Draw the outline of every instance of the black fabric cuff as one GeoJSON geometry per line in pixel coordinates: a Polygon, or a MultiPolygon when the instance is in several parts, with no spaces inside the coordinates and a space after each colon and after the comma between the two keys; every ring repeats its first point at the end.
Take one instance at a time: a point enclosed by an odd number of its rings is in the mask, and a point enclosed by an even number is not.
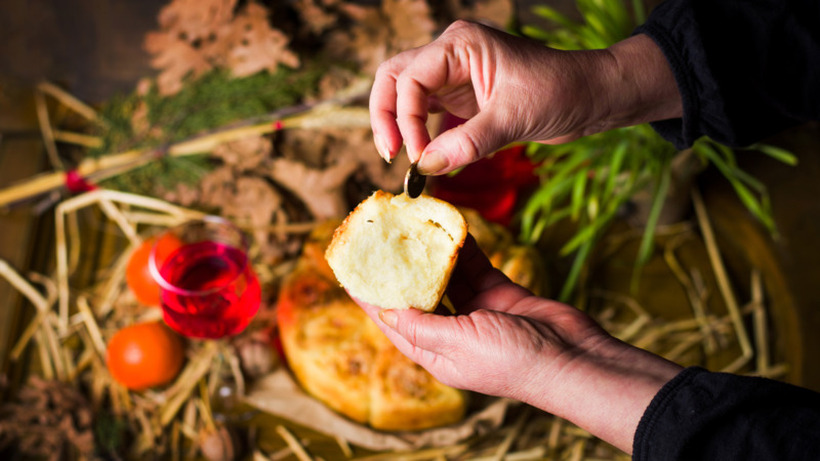
{"type": "Polygon", "coordinates": [[[669,461],[696,460],[814,460],[820,459],[820,394],[804,388],[769,379],[708,371],[697,367],[690,367],[681,372],[659,391],[645,411],[636,431],[633,444],[633,459],[640,461],[658,460],[669,461]]]}
{"type": "Polygon", "coordinates": [[[652,453],[651,447],[653,443],[652,434],[652,429],[656,426],[659,419],[663,417],[663,412],[669,405],[670,401],[674,399],[676,391],[680,388],[689,384],[695,375],[707,371],[699,367],[689,367],[682,371],[671,380],[665,384],[652,400],[643,415],[636,430],[633,442],[633,461],[652,459],[642,456],[646,453],[652,453]]]}
{"type": "Polygon", "coordinates": [[[677,149],[682,150],[691,146],[698,137],[694,129],[693,120],[697,120],[700,109],[696,91],[686,63],[671,39],[666,33],[664,29],[657,26],[653,23],[646,23],[635,30],[632,35],[644,34],[651,38],[658,46],[666,58],[674,75],[682,101],[683,117],[649,123],[662,137],[673,144],[677,149]]]}

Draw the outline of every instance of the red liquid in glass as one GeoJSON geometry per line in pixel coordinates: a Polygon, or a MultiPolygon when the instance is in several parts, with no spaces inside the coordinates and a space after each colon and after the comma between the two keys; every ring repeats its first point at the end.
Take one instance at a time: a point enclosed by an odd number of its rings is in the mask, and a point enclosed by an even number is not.
{"type": "Polygon", "coordinates": [[[178,290],[162,289],[161,296],[165,322],[181,334],[189,337],[214,339],[239,333],[246,327],[259,308],[260,300],[260,285],[248,262],[245,253],[238,249],[221,243],[206,241],[183,246],[169,256],[160,269],[161,276],[178,290]]]}

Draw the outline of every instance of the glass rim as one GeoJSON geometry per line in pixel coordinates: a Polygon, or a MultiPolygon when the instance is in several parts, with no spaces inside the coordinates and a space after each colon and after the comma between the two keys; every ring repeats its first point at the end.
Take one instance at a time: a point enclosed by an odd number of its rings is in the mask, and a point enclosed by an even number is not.
{"type": "Polygon", "coordinates": [[[229,220],[219,216],[207,215],[200,218],[190,219],[174,226],[168,228],[161,232],[156,234],[157,239],[152,246],[148,259],[148,266],[149,272],[154,281],[160,286],[161,290],[166,290],[178,295],[189,296],[202,296],[215,293],[230,285],[243,275],[250,262],[247,254],[248,246],[248,240],[246,234],[235,224],[229,220]],[[165,278],[161,272],[161,268],[157,266],[156,254],[156,250],[159,239],[164,235],[196,223],[201,223],[225,225],[235,231],[239,238],[240,245],[238,247],[231,245],[240,250],[244,256],[243,261],[236,273],[232,278],[221,283],[217,286],[201,290],[190,290],[176,286],[165,278]]]}

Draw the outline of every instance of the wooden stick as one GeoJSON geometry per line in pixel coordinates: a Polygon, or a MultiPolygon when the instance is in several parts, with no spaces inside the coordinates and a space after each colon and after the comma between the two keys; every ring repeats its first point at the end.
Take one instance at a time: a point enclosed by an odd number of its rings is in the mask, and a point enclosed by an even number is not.
{"type": "Polygon", "coordinates": [[[116,224],[131,243],[133,245],[139,244],[142,240],[137,233],[135,226],[133,226],[113,203],[112,201],[106,198],[101,198],[98,202],[99,206],[106,216],[116,224]]]}
{"type": "Polygon", "coordinates": [[[38,89],[43,92],[48,94],[57,99],[66,106],[70,108],[90,121],[97,121],[98,117],[95,110],[69,93],[58,87],[48,82],[42,82],[38,84],[38,89]]]}
{"type": "Polygon", "coordinates": [[[46,101],[42,92],[36,90],[34,95],[36,112],[38,119],[40,130],[49,160],[53,168],[59,170],[63,170],[63,164],[58,152],[54,138],[46,101]]]}
{"type": "Polygon", "coordinates": [[[26,280],[15,270],[11,266],[7,261],[0,259],[0,276],[3,276],[10,284],[33,304],[37,311],[45,313],[50,309],[46,299],[26,280]]]}
{"type": "Polygon", "coordinates": [[[43,338],[44,334],[42,330],[38,328],[35,334],[35,338],[41,363],[41,369],[44,379],[49,380],[53,380],[55,375],[54,367],[46,343],[43,338]]]}
{"type": "Polygon", "coordinates": [[[551,424],[547,439],[547,444],[550,451],[555,451],[559,445],[561,432],[562,432],[565,422],[562,418],[555,417],[552,424],[551,424]]]}
{"type": "Polygon", "coordinates": [[[73,382],[77,380],[81,373],[87,369],[91,366],[95,359],[95,353],[93,348],[87,348],[89,349],[84,349],[77,360],[76,366],[72,372],[68,377],[68,382],[73,382]]]}
{"type": "Polygon", "coordinates": [[[504,460],[513,443],[520,433],[525,422],[529,417],[531,412],[529,407],[525,407],[525,409],[516,421],[502,442],[498,447],[493,457],[493,461],[500,461],[504,460]]]}
{"type": "Polygon", "coordinates": [[[139,225],[140,224],[151,226],[168,227],[172,227],[180,223],[179,217],[172,216],[165,214],[161,214],[154,212],[148,212],[124,210],[120,210],[121,212],[129,222],[139,225]]]}
{"type": "Polygon", "coordinates": [[[663,356],[671,361],[678,361],[685,352],[694,346],[702,342],[704,339],[703,333],[699,331],[695,331],[686,335],[668,352],[663,356]]]}
{"type": "Polygon", "coordinates": [[[224,347],[227,351],[227,360],[233,378],[235,383],[236,391],[236,395],[240,397],[244,397],[246,391],[245,380],[242,373],[240,361],[234,350],[231,346],[226,344],[224,347]]]}
{"type": "Polygon", "coordinates": [[[766,374],[770,365],[770,360],[768,343],[767,320],[763,302],[763,289],[762,278],[760,270],[754,269],[751,274],[751,283],[752,297],[750,304],[753,309],[753,324],[756,347],[757,346],[756,363],[757,373],[766,374]]]}
{"type": "Polygon", "coordinates": [[[52,133],[54,140],[70,144],[72,144],[92,149],[102,147],[103,141],[98,137],[85,134],[54,129],[52,133]]]}
{"type": "Polygon", "coordinates": [[[209,371],[213,359],[216,355],[218,351],[214,343],[207,342],[198,353],[189,363],[182,372],[175,382],[167,392],[168,399],[164,405],[159,409],[159,421],[164,428],[170,423],[182,405],[188,398],[192,391],[199,381],[209,371]]]}
{"type": "Polygon", "coordinates": [[[97,308],[97,315],[102,318],[112,311],[115,302],[122,290],[122,284],[130,258],[137,245],[131,244],[122,252],[116,260],[110,272],[107,277],[106,282],[102,290],[102,299],[97,308]]]}
{"type": "Polygon", "coordinates": [[[51,360],[54,366],[55,378],[62,381],[67,380],[69,366],[60,343],[57,333],[52,327],[50,320],[53,316],[53,312],[47,312],[40,324],[51,360]]]}
{"type": "Polygon", "coordinates": [[[709,324],[706,320],[706,312],[704,298],[703,294],[695,288],[695,284],[679,262],[675,251],[684,243],[684,239],[688,239],[691,236],[684,234],[680,234],[671,239],[664,250],[664,258],[667,264],[683,287],[686,293],[693,311],[695,318],[699,322],[703,335],[705,351],[709,354],[713,353],[717,348],[716,343],[710,331],[709,324]]]}
{"type": "Polygon", "coordinates": [[[741,348],[741,356],[724,368],[725,372],[736,372],[751,360],[753,352],[749,338],[745,328],[739,306],[731,287],[727,273],[722,261],[719,249],[701,196],[697,188],[692,188],[692,194],[693,202],[698,222],[705,242],[708,255],[717,280],[718,286],[726,304],[732,321],[734,325],[739,344],[741,348]]]}
{"type": "Polygon", "coordinates": [[[572,461],[581,461],[583,458],[584,451],[586,447],[587,441],[586,439],[580,439],[575,442],[572,447],[570,451],[570,455],[569,460],[572,461]]]}
{"type": "Polygon", "coordinates": [[[101,332],[95,318],[92,310],[85,296],[79,296],[77,300],[77,305],[82,316],[84,324],[92,341],[93,346],[98,355],[98,356],[103,361],[106,353],[106,345],[101,332]]]}
{"type": "Polygon", "coordinates": [[[66,241],[65,220],[65,214],[62,210],[64,205],[69,202],[64,202],[55,208],[55,231],[58,297],[58,309],[61,331],[66,331],[68,323],[69,299],[69,289],[68,284],[69,274],[69,270],[66,241]]]}
{"type": "Polygon", "coordinates": [[[193,400],[195,402],[201,416],[202,421],[206,429],[210,432],[215,432],[217,427],[213,416],[207,390],[204,381],[200,379],[200,397],[193,400]]]}
{"type": "Polygon", "coordinates": [[[28,276],[29,280],[42,286],[45,291],[45,295],[46,305],[50,307],[57,301],[58,295],[57,287],[53,280],[42,274],[35,272],[29,272],[28,276]]]}
{"type": "Polygon", "coordinates": [[[182,432],[181,423],[178,421],[174,421],[171,428],[170,445],[170,449],[171,457],[172,461],[178,461],[180,458],[180,452],[182,444],[182,432]]]}
{"type": "Polygon", "coordinates": [[[196,401],[193,399],[189,399],[182,411],[182,416],[181,429],[183,434],[191,440],[195,440],[198,438],[197,423],[197,417],[198,409],[196,401]]]}
{"type": "MultiPolygon", "coordinates": [[[[33,324],[39,327],[39,332],[33,335],[39,338],[38,342],[41,361],[43,361],[44,375],[50,377],[56,375],[57,379],[64,380],[66,376],[66,367],[59,349],[59,343],[55,334],[48,322],[49,306],[47,300],[27,281],[4,260],[0,259],[0,274],[15,288],[34,305],[38,313],[33,324]],[[54,375],[50,373],[53,368],[54,375]]],[[[22,353],[25,343],[15,345],[17,356],[22,353]]]]}
{"type": "Polygon", "coordinates": [[[353,457],[353,452],[348,441],[340,435],[335,435],[334,437],[337,444],[340,448],[344,456],[349,459],[353,457]]]}
{"type": "Polygon", "coordinates": [[[623,341],[628,341],[634,337],[652,319],[646,311],[636,300],[628,296],[603,290],[595,290],[592,296],[600,297],[626,306],[636,314],[636,319],[620,331],[612,333],[619,339],[623,341]]]}
{"type": "MultiPolygon", "coordinates": [[[[90,178],[100,180],[116,175],[151,162],[164,155],[182,156],[205,153],[226,142],[246,137],[267,134],[286,128],[369,127],[369,114],[366,108],[352,108],[320,106],[313,113],[311,109],[306,113],[279,120],[274,124],[270,120],[254,125],[223,129],[206,135],[195,137],[172,144],[166,149],[133,149],[125,152],[105,155],[95,158],[86,158],[76,167],[76,172],[83,178],[90,178]]],[[[19,184],[0,190],[0,207],[62,187],[65,183],[65,173],[60,171],[45,174],[19,184]]]]}
{"type": "Polygon", "coordinates": [[[291,432],[281,425],[277,425],[276,428],[277,433],[284,439],[286,443],[291,449],[296,457],[301,461],[312,461],[312,458],[291,432]]]}
{"type": "Polygon", "coordinates": [[[20,335],[17,341],[9,354],[9,359],[16,362],[20,357],[31,340],[39,330],[39,327],[45,316],[46,312],[38,310],[34,317],[20,335]]]}
{"type": "Polygon", "coordinates": [[[445,447],[420,449],[409,452],[396,452],[384,453],[354,458],[355,461],[418,461],[434,459],[440,459],[443,455],[444,459],[451,458],[456,458],[461,454],[465,452],[468,448],[468,444],[458,444],[445,447]]]}

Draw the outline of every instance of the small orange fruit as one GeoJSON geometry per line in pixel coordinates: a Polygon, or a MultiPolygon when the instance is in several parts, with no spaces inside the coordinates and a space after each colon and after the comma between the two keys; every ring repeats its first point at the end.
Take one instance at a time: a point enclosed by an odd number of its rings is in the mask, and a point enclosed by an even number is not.
{"type": "Polygon", "coordinates": [[[159,266],[169,256],[183,244],[175,235],[167,233],[157,237],[150,237],[146,239],[134,250],[129,259],[126,269],[126,282],[138,301],[149,306],[160,306],[160,287],[151,274],[149,268],[149,259],[152,249],[156,242],[156,256],[159,266]]]}
{"type": "Polygon", "coordinates": [[[122,385],[132,390],[141,390],[166,384],[175,378],[182,367],[185,356],[184,344],[180,336],[159,321],[151,321],[125,327],[116,332],[108,342],[106,354],[106,363],[113,378],[122,385]]]}

